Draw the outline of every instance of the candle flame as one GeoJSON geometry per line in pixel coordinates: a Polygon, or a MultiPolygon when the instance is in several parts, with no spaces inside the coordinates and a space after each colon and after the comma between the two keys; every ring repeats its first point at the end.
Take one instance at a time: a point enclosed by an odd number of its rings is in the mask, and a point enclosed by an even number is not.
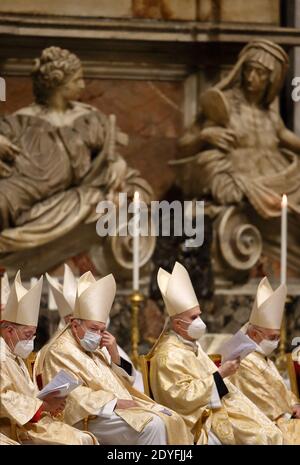
{"type": "Polygon", "coordinates": [[[282,201],[281,203],[282,207],[283,207],[287,206],[288,202],[287,195],[285,194],[284,193],[282,197],[282,201]]]}
{"type": "Polygon", "coordinates": [[[139,201],[139,193],[140,192],[136,191],[134,193],[134,201],[139,201]]]}

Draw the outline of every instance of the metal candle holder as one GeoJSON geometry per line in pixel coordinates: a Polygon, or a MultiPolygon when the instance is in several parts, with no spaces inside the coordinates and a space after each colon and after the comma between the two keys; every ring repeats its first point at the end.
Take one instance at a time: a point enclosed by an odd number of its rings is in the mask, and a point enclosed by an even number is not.
{"type": "Polygon", "coordinates": [[[138,348],[140,339],[139,322],[139,311],[144,301],[144,295],[138,291],[134,291],[130,298],[131,306],[131,357],[134,364],[136,368],[140,368],[139,357],[139,353],[138,348]]]}

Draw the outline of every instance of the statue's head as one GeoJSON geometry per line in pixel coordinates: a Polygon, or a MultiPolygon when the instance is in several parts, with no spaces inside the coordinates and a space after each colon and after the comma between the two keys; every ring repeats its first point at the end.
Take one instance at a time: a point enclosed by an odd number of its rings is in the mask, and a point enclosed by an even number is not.
{"type": "Polygon", "coordinates": [[[228,75],[219,82],[216,87],[221,90],[227,89],[240,84],[246,92],[253,93],[257,92],[261,94],[261,103],[265,106],[269,106],[274,100],[279,93],[283,84],[288,66],[288,57],[282,47],[268,40],[254,40],[245,46],[240,53],[238,61],[228,75]]]}
{"type": "Polygon", "coordinates": [[[47,104],[54,94],[59,93],[62,98],[67,102],[73,100],[77,100],[84,86],[81,63],[78,57],[74,54],[65,49],[57,47],[50,47],[43,50],[40,58],[36,59],[34,68],[32,73],[33,83],[33,90],[37,103],[43,104],[47,104]]]}
{"type": "Polygon", "coordinates": [[[272,42],[265,40],[258,40],[250,43],[240,52],[240,60],[242,60],[241,82],[245,90],[249,92],[261,92],[265,103],[269,105],[279,93],[283,84],[288,66],[288,57],[284,50],[278,45],[272,42]]]}

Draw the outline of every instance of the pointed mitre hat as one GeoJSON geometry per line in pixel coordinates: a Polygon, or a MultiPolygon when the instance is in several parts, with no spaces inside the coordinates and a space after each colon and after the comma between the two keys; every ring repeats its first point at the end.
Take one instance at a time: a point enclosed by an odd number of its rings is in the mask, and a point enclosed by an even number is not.
{"type": "Polygon", "coordinates": [[[281,326],[287,293],[287,289],[285,284],[280,285],[274,292],[266,276],[261,281],[258,286],[256,297],[253,306],[249,320],[250,323],[254,325],[269,329],[279,330],[281,326]]]}
{"type": "Polygon", "coordinates": [[[0,310],[4,309],[5,306],[7,302],[9,296],[10,290],[9,282],[7,273],[5,272],[2,278],[1,283],[1,306],[0,310]]]}
{"type": "Polygon", "coordinates": [[[171,274],[161,268],[158,270],[157,281],[169,316],[173,316],[182,313],[199,305],[195,292],[188,273],[184,266],[177,262],[176,262],[171,274]]]}
{"type": "Polygon", "coordinates": [[[19,270],[11,287],[8,299],[1,317],[3,321],[8,321],[22,325],[37,326],[43,282],[43,276],[28,290],[23,286],[21,281],[20,270],[19,270]]]}
{"type": "Polygon", "coordinates": [[[73,316],[80,319],[91,320],[106,323],[116,294],[116,283],[113,275],[110,274],[96,281],[90,270],[80,277],[77,286],[77,292],[75,304],[75,308],[73,316]]]}
{"type": "Polygon", "coordinates": [[[73,314],[74,310],[76,297],[77,287],[77,281],[70,267],[66,264],[64,264],[64,275],[63,284],[60,284],[57,280],[46,273],[46,277],[50,286],[52,292],[57,306],[60,317],[63,318],[68,315],[73,314]]]}

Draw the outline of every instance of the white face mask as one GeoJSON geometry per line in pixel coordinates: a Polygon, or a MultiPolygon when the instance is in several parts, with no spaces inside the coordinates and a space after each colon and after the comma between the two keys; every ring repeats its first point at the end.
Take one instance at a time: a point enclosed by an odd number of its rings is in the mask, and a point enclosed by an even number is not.
{"type": "MultiPolygon", "coordinates": [[[[206,326],[205,324],[200,317],[198,317],[190,323],[187,329],[187,334],[192,338],[197,340],[198,339],[205,334],[206,330],[206,326]]],[[[180,320],[186,323],[189,323],[184,320],[180,320]]]]}
{"type": "Polygon", "coordinates": [[[96,351],[99,346],[101,339],[101,335],[89,330],[88,329],[85,333],[84,338],[80,339],[80,343],[84,350],[92,352],[96,351]]]}
{"type": "Polygon", "coordinates": [[[32,339],[28,340],[19,340],[14,348],[14,354],[24,359],[26,359],[34,349],[34,340],[32,339]]]}
{"type": "Polygon", "coordinates": [[[279,340],[275,340],[271,341],[272,340],[263,339],[259,344],[260,347],[266,356],[270,355],[278,346],[279,342],[279,340]]]}

